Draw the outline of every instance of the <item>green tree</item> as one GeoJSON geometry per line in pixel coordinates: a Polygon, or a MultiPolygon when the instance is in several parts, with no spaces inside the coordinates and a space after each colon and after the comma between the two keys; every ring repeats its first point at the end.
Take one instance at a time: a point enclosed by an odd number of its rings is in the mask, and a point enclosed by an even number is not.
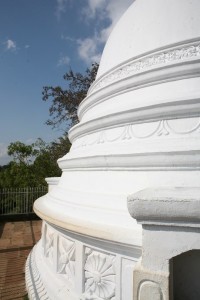
{"type": "Polygon", "coordinates": [[[0,187],[3,188],[13,187],[18,187],[35,186],[33,185],[33,181],[34,175],[33,174],[32,165],[27,165],[23,163],[16,163],[15,161],[11,161],[8,165],[8,166],[5,170],[0,172],[0,187]]]}
{"type": "Polygon", "coordinates": [[[71,144],[68,138],[68,136],[66,133],[61,137],[59,137],[57,141],[52,142],[49,147],[49,151],[51,155],[51,159],[54,161],[56,161],[60,158],[64,156],[65,154],[69,152],[71,145],[71,144]]]}
{"type": "Polygon", "coordinates": [[[47,86],[43,88],[43,100],[51,102],[49,110],[50,119],[46,123],[54,128],[64,124],[65,130],[64,136],[49,144],[46,144],[42,139],[38,139],[34,144],[27,145],[19,141],[11,143],[8,147],[8,154],[14,159],[7,165],[0,168],[0,187],[17,187],[36,186],[46,184],[45,177],[60,176],[61,172],[57,164],[57,160],[68,152],[71,145],[67,136],[67,132],[70,127],[78,122],[77,111],[79,104],[86,96],[91,83],[95,80],[99,65],[95,62],[91,67],[86,70],[84,74],[77,72],[71,70],[64,75],[64,78],[67,82],[67,88],[63,89],[59,86],[55,87],[47,86]]]}
{"type": "Polygon", "coordinates": [[[38,186],[36,175],[34,171],[34,162],[37,156],[39,156],[41,152],[41,146],[39,149],[38,145],[44,145],[42,139],[38,139],[35,144],[27,145],[19,141],[13,142],[8,146],[8,155],[14,159],[7,166],[5,169],[0,172],[0,187],[17,187],[38,186]]]}
{"type": "Polygon", "coordinates": [[[15,162],[21,163],[27,165],[31,162],[31,159],[34,153],[33,152],[33,145],[26,145],[23,143],[19,141],[15,141],[17,142],[12,142],[8,147],[8,154],[9,156],[13,156],[15,162]]]}
{"type": "Polygon", "coordinates": [[[0,186],[5,187],[19,187],[34,186],[34,181],[33,166],[32,166],[35,154],[34,145],[35,144],[27,145],[19,141],[15,141],[17,142],[12,142],[8,147],[8,155],[12,157],[13,161],[10,162],[5,170],[0,173],[0,186]]]}
{"type": "Polygon", "coordinates": [[[54,177],[61,176],[61,171],[57,163],[57,160],[65,155],[69,150],[71,146],[71,145],[68,138],[66,134],[64,136],[59,138],[58,140],[51,143],[38,155],[34,162],[34,171],[37,176],[38,182],[39,184],[39,182],[44,184],[44,179],[47,177],[54,177]]]}
{"type": "Polygon", "coordinates": [[[68,84],[67,89],[63,89],[59,86],[54,87],[50,86],[45,86],[42,93],[44,102],[50,100],[51,104],[49,110],[50,119],[46,120],[46,124],[52,126],[53,128],[58,127],[63,123],[65,127],[65,132],[67,132],[69,128],[78,122],[77,111],[78,107],[81,102],[86,96],[89,88],[91,84],[95,79],[98,69],[99,65],[95,62],[91,67],[86,70],[84,74],[78,72],[74,72],[71,70],[64,75],[64,79],[66,80],[68,84]]]}
{"type": "Polygon", "coordinates": [[[45,177],[56,177],[61,175],[61,171],[57,163],[58,158],[64,156],[69,150],[71,145],[67,136],[65,135],[57,140],[49,144],[45,143],[42,139],[37,139],[36,142],[30,145],[26,145],[23,143],[18,141],[14,143],[11,143],[8,147],[8,153],[14,159],[9,164],[5,166],[0,169],[0,188],[13,187],[34,187],[44,185],[46,185],[45,177]]]}

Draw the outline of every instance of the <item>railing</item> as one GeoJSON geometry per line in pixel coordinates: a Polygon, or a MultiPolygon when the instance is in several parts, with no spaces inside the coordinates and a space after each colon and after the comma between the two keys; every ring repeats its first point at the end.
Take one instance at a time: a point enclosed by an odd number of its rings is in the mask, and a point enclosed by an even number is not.
{"type": "Polygon", "coordinates": [[[33,204],[36,199],[42,196],[47,193],[48,187],[44,186],[40,186],[42,187],[36,187],[30,188],[32,187],[20,188],[6,188],[0,189],[0,215],[22,214],[28,214],[33,212],[33,204]]]}

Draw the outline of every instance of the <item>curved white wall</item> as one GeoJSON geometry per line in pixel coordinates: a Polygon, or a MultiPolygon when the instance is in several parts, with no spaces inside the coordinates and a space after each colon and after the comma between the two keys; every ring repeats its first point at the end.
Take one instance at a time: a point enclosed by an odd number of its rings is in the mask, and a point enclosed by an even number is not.
{"type": "MultiPolygon", "coordinates": [[[[35,201],[34,211],[45,221],[42,240],[36,247],[28,262],[27,273],[29,277],[34,267],[41,281],[48,299],[66,299],[131,300],[133,296],[132,275],[135,263],[141,255],[142,236],[141,227],[129,214],[127,208],[127,196],[144,188],[177,186],[181,187],[200,186],[199,178],[200,172],[200,68],[200,0],[136,0],[124,15],[112,33],[105,48],[97,77],[79,108],[80,123],[70,130],[69,135],[72,145],[70,152],[57,162],[62,170],[62,176],[57,186],[45,196],[35,201]],[[105,287],[104,276],[93,263],[95,260],[98,265],[104,264],[112,279],[110,285],[105,287]],[[55,282],[54,291],[45,278],[46,274],[55,282]],[[62,259],[66,269],[60,266],[62,259]],[[88,275],[88,264],[90,269],[88,275]]],[[[38,299],[36,290],[31,299],[38,299]]]]}

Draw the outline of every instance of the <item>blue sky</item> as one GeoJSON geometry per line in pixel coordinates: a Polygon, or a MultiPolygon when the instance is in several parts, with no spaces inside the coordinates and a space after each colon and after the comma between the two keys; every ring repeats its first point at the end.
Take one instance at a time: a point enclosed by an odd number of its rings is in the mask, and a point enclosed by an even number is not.
{"type": "Polygon", "coordinates": [[[0,19],[0,166],[8,162],[7,151],[7,147],[10,143],[18,140],[27,143],[33,142],[39,137],[48,142],[52,141],[63,134],[61,130],[55,130],[44,124],[48,117],[48,110],[50,103],[42,101],[42,87],[48,85],[57,85],[66,86],[62,76],[71,68],[76,71],[83,71],[95,61],[99,61],[105,43],[114,25],[125,10],[134,0],[1,0],[0,19]]]}

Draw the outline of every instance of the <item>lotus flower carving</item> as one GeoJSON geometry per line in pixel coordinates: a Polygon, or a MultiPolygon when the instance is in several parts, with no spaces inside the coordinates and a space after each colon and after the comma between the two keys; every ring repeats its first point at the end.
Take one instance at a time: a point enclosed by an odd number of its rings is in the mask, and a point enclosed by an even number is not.
{"type": "Polygon", "coordinates": [[[85,287],[85,291],[87,295],[86,299],[112,299],[115,295],[115,289],[116,285],[115,280],[115,273],[114,264],[115,258],[114,256],[101,253],[92,250],[92,253],[88,255],[85,266],[85,281],[86,279],[85,287]]]}

